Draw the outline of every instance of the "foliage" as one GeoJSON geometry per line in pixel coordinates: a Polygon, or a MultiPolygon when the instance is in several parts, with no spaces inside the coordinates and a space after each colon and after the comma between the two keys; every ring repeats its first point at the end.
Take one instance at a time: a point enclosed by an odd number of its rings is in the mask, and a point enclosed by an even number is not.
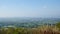
{"type": "Polygon", "coordinates": [[[56,23],[56,25],[59,29],[60,27],[60,22],[56,23]]]}
{"type": "Polygon", "coordinates": [[[58,28],[54,26],[48,26],[44,25],[46,26],[42,26],[35,28],[17,28],[19,27],[13,28],[14,27],[2,28],[0,30],[0,34],[53,34],[51,33],[56,34],[60,34],[60,32],[58,28]]]}

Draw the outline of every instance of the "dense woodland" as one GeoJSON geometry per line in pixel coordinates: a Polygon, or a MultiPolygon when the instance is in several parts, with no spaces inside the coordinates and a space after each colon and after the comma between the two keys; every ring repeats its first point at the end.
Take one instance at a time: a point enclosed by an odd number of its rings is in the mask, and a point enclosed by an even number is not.
{"type": "Polygon", "coordinates": [[[55,26],[45,25],[39,26],[35,28],[30,28],[18,27],[6,27],[0,28],[0,34],[60,34],[60,22],[58,22],[58,24],[57,22],[55,26]]]}

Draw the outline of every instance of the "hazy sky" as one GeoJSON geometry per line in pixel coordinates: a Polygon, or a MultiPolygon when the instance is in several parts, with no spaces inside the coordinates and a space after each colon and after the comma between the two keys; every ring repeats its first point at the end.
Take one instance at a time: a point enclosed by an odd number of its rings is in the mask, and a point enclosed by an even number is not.
{"type": "Polygon", "coordinates": [[[60,0],[0,0],[0,17],[55,17],[60,18],[60,0]]]}

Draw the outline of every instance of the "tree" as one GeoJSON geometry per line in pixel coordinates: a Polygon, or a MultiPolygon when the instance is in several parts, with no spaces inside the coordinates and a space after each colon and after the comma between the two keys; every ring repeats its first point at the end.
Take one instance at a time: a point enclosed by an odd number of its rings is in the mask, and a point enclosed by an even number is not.
{"type": "Polygon", "coordinates": [[[59,29],[60,27],[60,22],[56,23],[56,25],[59,29]]]}

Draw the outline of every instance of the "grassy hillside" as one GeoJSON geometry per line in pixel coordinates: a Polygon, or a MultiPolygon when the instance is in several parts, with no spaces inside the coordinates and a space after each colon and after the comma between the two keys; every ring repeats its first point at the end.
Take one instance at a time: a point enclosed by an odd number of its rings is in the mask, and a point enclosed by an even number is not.
{"type": "Polygon", "coordinates": [[[57,22],[55,26],[51,26],[45,25],[39,26],[36,28],[26,28],[14,27],[16,28],[12,27],[8,27],[0,28],[0,34],[60,34],[60,21],[58,24],[57,22]]]}

